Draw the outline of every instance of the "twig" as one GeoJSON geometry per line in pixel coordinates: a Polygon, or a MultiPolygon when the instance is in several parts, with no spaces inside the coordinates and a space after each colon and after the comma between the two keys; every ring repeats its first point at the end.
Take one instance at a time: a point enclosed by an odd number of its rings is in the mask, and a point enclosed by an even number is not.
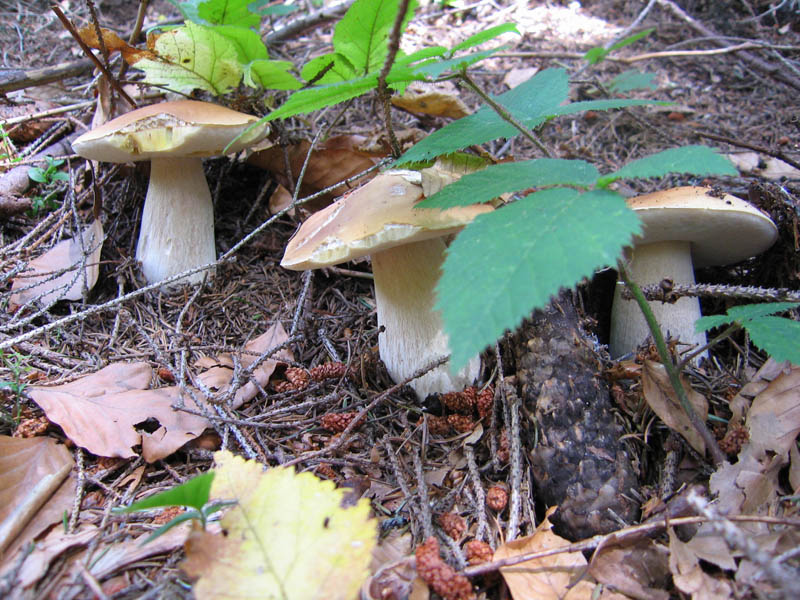
{"type": "Polygon", "coordinates": [[[738,140],[727,137],[709,133],[698,132],[698,136],[730,144],[739,147],[745,148],[771,156],[784,162],[797,169],[800,169],[800,162],[796,161],[782,152],[767,148],[741,140],[738,140]]]}
{"type": "Polygon", "coordinates": [[[426,539],[433,535],[433,530],[432,517],[428,497],[427,483],[425,480],[424,471],[419,451],[413,453],[413,459],[415,474],[417,481],[417,499],[421,517],[423,534],[426,539]]]}
{"type": "Polygon", "coordinates": [[[520,399],[514,390],[506,390],[504,397],[507,403],[511,421],[508,427],[510,446],[510,488],[509,517],[506,529],[506,539],[510,541],[516,539],[518,532],[521,508],[521,496],[522,462],[520,416],[520,399]]]}
{"type": "Polygon", "coordinates": [[[468,444],[464,444],[464,451],[467,462],[469,475],[472,483],[471,487],[475,496],[476,512],[478,523],[475,538],[481,540],[485,540],[489,529],[486,517],[486,499],[485,492],[482,485],[472,445],[468,444]]]}
{"type": "Polygon", "coordinates": [[[378,78],[378,83],[377,87],[378,95],[383,104],[384,116],[384,122],[392,148],[393,158],[398,158],[402,152],[392,125],[390,95],[386,81],[399,49],[403,25],[409,5],[410,0],[400,0],[395,18],[388,42],[388,51],[378,78]]]}
{"type": "MultiPolygon", "coordinates": [[[[800,291],[792,290],[785,288],[763,288],[752,286],[737,286],[717,284],[676,284],[669,280],[665,280],[659,283],[649,285],[641,288],[642,293],[648,301],[657,301],[673,303],[683,296],[747,299],[762,302],[785,302],[800,301],[800,291]]],[[[634,298],[628,289],[623,289],[622,297],[629,300],[634,298]]]]}

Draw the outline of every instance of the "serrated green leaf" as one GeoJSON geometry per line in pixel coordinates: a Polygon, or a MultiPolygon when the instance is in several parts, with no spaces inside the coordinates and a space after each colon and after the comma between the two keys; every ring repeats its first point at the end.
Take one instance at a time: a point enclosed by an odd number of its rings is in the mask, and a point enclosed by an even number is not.
{"type": "Polygon", "coordinates": [[[293,68],[293,64],[289,61],[284,61],[263,59],[253,61],[245,66],[244,75],[244,80],[245,84],[251,87],[261,87],[266,89],[293,90],[300,89],[303,84],[288,71],[293,68]]]}
{"type": "Polygon", "coordinates": [[[730,175],[737,175],[738,172],[729,159],[709,147],[692,145],[680,148],[669,149],[629,163],[617,171],[601,177],[598,181],[598,186],[605,186],[618,179],[629,178],[657,177],[672,173],[682,173],[696,175],[709,175],[713,174],[730,175]]]}
{"type": "Polygon", "coordinates": [[[423,48],[408,55],[398,56],[394,64],[402,65],[406,65],[423,60],[443,56],[447,53],[447,49],[441,46],[435,46],[423,48]]]}
{"type": "MultiPolygon", "coordinates": [[[[397,164],[429,160],[439,155],[454,152],[470,145],[484,143],[500,137],[515,137],[519,132],[488,107],[483,107],[474,114],[455,121],[431,134],[410,149],[398,159],[397,164]]],[[[497,101],[509,110],[528,127],[532,128],[544,121],[544,116],[554,111],[557,106],[568,97],[568,79],[565,69],[547,69],[538,73],[525,82],[497,97],[497,101]]]]}
{"type": "MultiPolygon", "coordinates": [[[[357,74],[364,75],[373,71],[379,71],[388,52],[387,41],[398,10],[398,0],[356,0],[335,28],[333,39],[334,50],[346,57],[354,67],[357,74]]],[[[417,4],[416,0],[411,0],[403,22],[403,30],[413,14],[417,4]]]]}
{"type": "Polygon", "coordinates": [[[427,77],[434,79],[438,77],[447,70],[459,71],[488,57],[505,48],[502,46],[497,48],[487,50],[479,51],[454,58],[442,60],[436,60],[417,65],[416,70],[418,73],[422,73],[427,77]]]}
{"type": "Polygon", "coordinates": [[[267,121],[279,118],[286,118],[299,114],[307,113],[334,104],[340,103],[363,94],[377,86],[377,75],[371,75],[363,78],[300,90],[291,95],[285,103],[266,117],[267,121]]]}
{"type": "Polygon", "coordinates": [[[643,72],[633,69],[624,72],[618,75],[611,80],[608,85],[609,90],[613,93],[623,93],[639,89],[647,89],[654,90],[658,88],[654,82],[655,74],[643,72]]]}
{"type": "Polygon", "coordinates": [[[227,39],[235,46],[237,53],[237,57],[240,63],[245,64],[258,59],[264,59],[268,58],[268,53],[267,49],[258,33],[248,28],[234,25],[218,25],[209,28],[227,39]]]}
{"type": "Polygon", "coordinates": [[[541,187],[557,185],[570,185],[586,187],[593,185],[599,176],[597,169],[589,163],[581,160],[569,160],[544,158],[489,166],[480,171],[465,175],[417,205],[421,208],[448,208],[490,201],[504,193],[518,191],[533,187],[541,187]]]}
{"type": "Polygon", "coordinates": [[[768,354],[776,361],[783,361],[787,360],[796,365],[800,366],[800,322],[785,318],[773,316],[766,316],[745,322],[744,326],[748,333],[753,344],[768,354]]]}
{"type": "Polygon", "coordinates": [[[153,495],[125,507],[116,508],[113,512],[126,513],[147,510],[158,507],[177,506],[187,506],[202,511],[203,506],[208,502],[210,491],[215,474],[212,470],[206,473],[193,478],[178,486],[153,495]]]}
{"type": "Polygon", "coordinates": [[[154,50],[160,59],[142,59],[135,63],[135,67],[145,72],[144,81],[149,84],[162,86],[180,92],[190,92],[196,89],[204,90],[219,96],[238,85],[242,77],[242,70],[238,60],[237,51],[232,42],[209,27],[189,22],[185,25],[161,34],[156,40],[154,50]]]}
{"type": "Polygon", "coordinates": [[[796,302],[775,302],[771,303],[761,303],[737,306],[729,308],[726,315],[715,315],[702,317],[696,321],[695,327],[696,331],[707,331],[712,328],[737,322],[741,324],[767,316],[797,308],[800,304],[796,302]]]}
{"type": "Polygon", "coordinates": [[[573,102],[568,104],[557,107],[547,116],[550,118],[583,112],[590,110],[597,111],[603,111],[634,106],[651,105],[668,105],[673,103],[664,101],[641,99],[601,99],[599,100],[593,100],[573,102]]]}
{"type": "Polygon", "coordinates": [[[622,250],[640,230],[640,221],[621,196],[605,189],[583,193],[569,188],[555,188],[535,193],[491,213],[480,215],[456,237],[449,249],[439,284],[437,307],[441,312],[450,343],[453,371],[462,368],[470,358],[497,339],[505,330],[514,328],[534,309],[543,307],[560,288],[572,286],[599,267],[614,263],[622,250]]]}
{"type": "Polygon", "coordinates": [[[454,47],[450,53],[454,53],[474,47],[508,32],[520,33],[515,23],[506,23],[488,29],[471,36],[454,47]]]}
{"type": "Polygon", "coordinates": [[[356,72],[354,68],[346,57],[338,53],[332,53],[321,56],[315,58],[306,63],[301,70],[301,76],[303,80],[308,81],[314,80],[317,76],[327,68],[324,75],[319,79],[315,81],[315,85],[323,85],[341,82],[356,78],[356,72]],[[330,68],[327,67],[332,64],[330,68]]]}
{"type": "Polygon", "coordinates": [[[259,15],[250,11],[248,6],[253,0],[208,0],[203,2],[199,2],[197,6],[197,12],[199,17],[212,24],[217,25],[233,25],[256,28],[259,26],[261,19],[259,15]]]}

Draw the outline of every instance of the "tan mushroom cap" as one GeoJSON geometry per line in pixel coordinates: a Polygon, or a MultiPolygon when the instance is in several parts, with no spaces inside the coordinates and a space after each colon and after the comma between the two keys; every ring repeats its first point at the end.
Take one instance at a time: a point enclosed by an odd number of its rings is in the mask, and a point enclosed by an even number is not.
{"type": "Polygon", "coordinates": [[[643,221],[643,234],[633,241],[638,244],[673,241],[691,242],[692,261],[695,267],[715,266],[735,263],[758,254],[771,246],[777,238],[777,228],[767,215],[744,200],[727,194],[720,198],[713,195],[711,188],[687,186],[666,190],[629,199],[628,204],[643,221]]]}
{"type": "Polygon", "coordinates": [[[205,157],[219,155],[235,140],[227,152],[237,152],[261,140],[269,131],[266,122],[254,127],[259,118],[210,103],[190,100],[180,100],[149,105],[124,114],[78,137],[71,145],[78,154],[88,159],[109,162],[128,162],[163,157],[205,157]]]}
{"type": "Polygon", "coordinates": [[[456,232],[474,219],[479,214],[493,210],[490,205],[480,204],[443,210],[415,208],[415,204],[423,198],[420,175],[412,171],[388,171],[379,175],[363,186],[309,217],[288,243],[281,265],[287,269],[302,270],[334,265],[408,243],[426,240],[456,232]]]}

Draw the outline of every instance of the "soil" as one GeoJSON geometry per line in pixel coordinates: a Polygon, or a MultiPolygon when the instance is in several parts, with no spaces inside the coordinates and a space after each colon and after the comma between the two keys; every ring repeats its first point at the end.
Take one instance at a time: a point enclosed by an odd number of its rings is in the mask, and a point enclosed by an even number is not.
{"type": "MultiPolygon", "coordinates": [[[[53,422],[35,432],[63,442],[80,458],[77,522],[104,528],[96,552],[149,530],[145,522],[108,516],[107,508],[118,503],[133,472],[142,480],[135,497],[179,483],[212,467],[212,451],[221,445],[271,466],[288,463],[364,493],[383,520],[382,530],[409,530],[416,545],[432,527],[429,517],[457,511],[466,520],[468,536],[481,537],[494,548],[505,539],[509,510],[488,516],[475,489],[503,485],[520,505],[518,535],[531,534],[548,506],[562,504],[557,531],[572,541],[639,521],[642,506],[670,499],[661,493],[677,445],[684,456],[678,483],[707,485],[711,465],[682,444],[642,401],[634,361],[655,356],[651,347],[624,361],[611,361],[605,351],[615,274],[604,270],[511,333],[485,354],[480,389],[496,390],[493,409],[483,418],[484,436],[465,457],[464,440],[479,418],[472,408],[459,413],[453,400],[431,397],[421,404],[410,389],[395,386],[378,357],[378,328],[367,260],[304,274],[281,269],[282,251],[304,213],[270,220],[268,201],[281,177],[240,160],[212,158],[204,162],[215,203],[217,250],[221,255],[257,230],[204,286],[142,294],[52,328],[48,323],[110,302],[145,285],[134,258],[139,218],[147,184],[147,165],[91,165],[73,154],[63,154],[71,183],[60,188],[61,208],[33,213],[30,205],[42,186],[2,191],[2,204],[16,203],[0,227],[4,305],[10,295],[9,277],[31,258],[31,246],[46,249],[75,232],[75,223],[99,214],[106,232],[97,284],[81,302],[62,302],[32,319],[22,313],[0,312],[0,343],[29,334],[12,348],[24,357],[25,383],[61,384],[116,362],[146,361],[162,376],[152,384],[161,387],[201,358],[236,351],[277,322],[290,334],[293,358],[282,363],[265,388],[238,410],[228,412],[205,437],[150,465],[138,459],[107,459],[79,450],[53,422]],[[325,415],[363,410],[371,405],[367,419],[342,438],[322,426],[325,415]],[[298,385],[297,374],[327,364],[345,364],[335,377],[298,385]],[[530,348],[564,348],[569,338],[579,340],[565,353],[536,350],[554,361],[544,379],[530,348]],[[539,403],[543,383],[554,371],[551,390],[562,408],[548,412],[539,403]],[[586,488],[612,493],[613,515],[585,495],[586,488]],[[508,413],[518,392],[523,418],[514,427],[508,413]],[[508,465],[516,446],[522,459],[519,473],[508,465]],[[414,461],[421,456],[426,482],[421,487],[414,461]],[[551,477],[561,477],[559,485],[542,489],[551,477]],[[30,235],[23,248],[14,244],[30,235]]],[[[452,45],[483,28],[508,21],[519,21],[525,35],[509,39],[506,51],[474,68],[474,77],[493,94],[505,91],[504,78],[516,68],[566,66],[573,74],[571,100],[596,98],[611,78],[632,67],[652,72],[658,90],[631,94],[672,101],[674,105],[589,113],[553,121],[541,133],[555,157],[587,159],[605,173],[653,152],[691,144],[710,144],[727,153],[758,150],[762,160],[776,156],[800,162],[800,5],[785,1],[776,13],[757,19],[775,3],[758,0],[725,3],[688,0],[676,2],[695,23],[716,33],[712,39],[659,1],[639,25],[656,31],[618,55],[686,51],[630,64],[608,60],[578,73],[581,52],[614,39],[639,16],[645,3],[629,0],[515,3],[508,0],[482,0],[470,3],[429,3],[419,10],[403,43],[452,45]],[[748,49],[691,55],[688,51],[735,46],[750,41],[748,49]]],[[[799,289],[800,177],[770,180],[755,172],[723,178],[676,175],[619,185],[627,196],[680,185],[708,185],[747,199],[771,215],[779,229],[779,240],[768,252],[741,265],[698,271],[699,283],[799,289]]],[[[48,67],[86,57],[43,1],[0,3],[3,21],[13,26],[0,28],[1,84],[19,70],[48,67]]],[[[728,402],[767,359],[742,336],[714,348],[712,361],[687,369],[691,383],[711,401],[710,413],[722,420],[731,417],[728,402]]],[[[142,562],[124,566],[95,582],[109,598],[192,597],[178,566],[184,554],[180,547],[142,562]]],[[[4,129],[13,137],[0,150],[24,161],[54,143],[86,131],[95,107],[84,107],[4,129]]],[[[96,78],[86,74],[5,94],[0,104],[0,119],[94,99],[96,78]]],[[[270,46],[271,56],[300,62],[328,47],[334,22],[328,20],[270,46]]],[[[336,122],[331,134],[380,137],[383,113],[373,99],[357,99],[336,122]]],[[[22,597],[95,598],[86,577],[63,584],[69,561],[63,560],[22,597]]],[[[12,419],[20,397],[4,391],[0,435],[18,434],[43,416],[41,408],[23,396],[20,419],[12,419]]],[[[292,120],[275,128],[276,144],[312,139],[338,112],[292,120]]],[[[127,35],[136,17],[137,3],[113,0],[95,6],[101,25],[127,35]]],[[[533,145],[518,139],[488,143],[484,149],[499,158],[525,159],[541,156],[533,145]]],[[[395,127],[431,132],[447,121],[394,111],[395,127]]],[[[265,106],[244,87],[217,101],[263,114],[265,106]]],[[[170,2],[150,2],[146,26],[179,18],[170,2]]],[[[776,592],[735,581],[732,573],[710,570],[736,588],[737,597],[751,598],[776,592]]],[[[474,579],[479,598],[508,598],[499,578],[474,579]]],[[[90,22],[90,11],[84,2],[60,2],[63,11],[79,27],[90,22]]],[[[722,313],[732,301],[720,294],[702,298],[704,315],[722,313]]],[[[457,544],[450,544],[447,559],[455,566],[465,565],[457,544]]],[[[459,95],[473,110],[480,100],[464,88],[459,95]]],[[[0,381],[16,377],[5,354],[0,381]]],[[[686,597],[669,582],[662,584],[669,597],[686,597]]],[[[292,18],[280,16],[271,26],[276,30],[292,18]]],[[[0,179],[15,165],[0,163],[0,179]]],[[[133,83],[140,75],[132,70],[125,77],[133,83]]]]}

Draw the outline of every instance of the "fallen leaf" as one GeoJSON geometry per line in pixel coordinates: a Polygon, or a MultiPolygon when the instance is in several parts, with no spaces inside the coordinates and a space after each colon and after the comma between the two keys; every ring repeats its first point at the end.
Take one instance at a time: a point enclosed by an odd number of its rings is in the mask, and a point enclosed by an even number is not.
{"type": "MultiPolygon", "coordinates": [[[[705,455],[705,445],[701,436],[691,424],[672,387],[663,365],[653,361],[646,360],[642,370],[642,386],[645,400],[650,407],[668,427],[682,436],[701,455],[705,455]]],[[[681,382],[698,417],[702,421],[706,421],[708,406],[705,397],[693,390],[682,376],[681,382]]]]}
{"type": "MultiPolygon", "coordinates": [[[[292,194],[281,184],[278,184],[276,188],[270,197],[268,205],[269,213],[273,215],[290,206],[293,200],[292,194]]],[[[295,213],[295,209],[290,209],[287,214],[291,217],[293,217],[295,213]]]]}
{"type": "Polygon", "coordinates": [[[392,105],[413,113],[453,119],[457,119],[467,116],[472,113],[458,96],[456,87],[448,81],[434,83],[417,81],[409,84],[401,96],[392,96],[391,101],[392,105]]]}
{"type": "Polygon", "coordinates": [[[725,155],[734,165],[739,171],[746,173],[752,173],[769,180],[777,180],[784,177],[789,178],[800,178],[800,170],[779,159],[772,157],[763,157],[755,152],[744,152],[725,155]]]}
{"type": "Polygon", "coordinates": [[[746,424],[750,432],[750,443],[762,449],[784,455],[795,445],[795,440],[800,429],[800,367],[792,366],[788,373],[782,372],[762,391],[754,399],[746,418],[746,424]]]}
{"type": "Polygon", "coordinates": [[[9,302],[9,308],[13,310],[37,297],[41,305],[46,306],[58,300],[80,300],[83,296],[84,289],[91,289],[98,279],[100,254],[104,237],[102,225],[98,218],[91,225],[84,229],[79,237],[59,242],[45,253],[29,262],[27,269],[15,277],[12,284],[12,292],[9,302]],[[69,269],[54,278],[53,273],[69,269]]]}
{"type": "Polygon", "coordinates": [[[668,554],[665,547],[647,539],[633,545],[603,550],[592,559],[589,572],[594,579],[632,598],[652,600],[669,600],[669,593],[663,589],[669,575],[668,554]]]}
{"type": "MultiPolygon", "coordinates": [[[[11,555],[16,548],[32,539],[46,527],[60,519],[60,513],[52,521],[48,518],[44,524],[39,520],[38,531],[24,530],[46,504],[52,500],[74,465],[73,458],[64,445],[44,436],[24,439],[0,436],[0,554],[8,550],[7,555],[11,555]]],[[[62,504],[55,508],[65,509],[62,504]]],[[[47,513],[52,517],[52,510],[47,513]]]]}
{"type": "MultiPolygon", "coordinates": [[[[585,578],[577,580],[586,574],[587,563],[581,552],[563,552],[501,568],[500,570],[514,600],[574,600],[591,599],[595,585],[585,578]]],[[[517,539],[499,546],[493,555],[494,560],[567,546],[569,541],[553,533],[549,517],[558,507],[550,507],[545,518],[533,535],[517,539]]]]}
{"type": "Polygon", "coordinates": [[[677,588],[683,592],[691,595],[692,600],[723,600],[731,597],[731,588],[727,581],[711,576],[703,571],[698,558],[687,544],[680,541],[671,527],[669,531],[670,549],[670,557],[669,562],[674,582],[677,588]]]}
{"type": "Polygon", "coordinates": [[[262,598],[279,597],[288,600],[324,599],[329,600],[351,600],[368,574],[368,566],[376,535],[375,521],[369,518],[370,504],[365,498],[347,510],[340,507],[345,492],[336,488],[332,482],[320,480],[309,472],[297,474],[290,468],[275,467],[262,472],[262,465],[221,451],[215,454],[216,472],[211,492],[212,498],[233,500],[237,503],[220,519],[225,535],[195,531],[186,542],[186,560],[181,567],[191,577],[196,578],[193,591],[197,600],[251,597],[255,589],[262,598]]]}
{"type": "Polygon", "coordinates": [[[508,71],[504,77],[503,82],[506,85],[510,88],[514,88],[534,76],[539,70],[537,67],[526,67],[524,68],[514,68],[508,71]]]}

